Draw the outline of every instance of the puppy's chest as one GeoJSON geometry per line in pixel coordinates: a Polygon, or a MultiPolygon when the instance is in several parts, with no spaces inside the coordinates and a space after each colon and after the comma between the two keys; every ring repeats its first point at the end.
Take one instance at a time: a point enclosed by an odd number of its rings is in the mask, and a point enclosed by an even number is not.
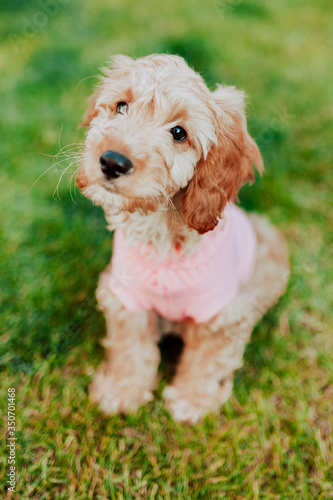
{"type": "Polygon", "coordinates": [[[152,245],[129,245],[121,231],[117,230],[114,237],[114,249],[110,282],[110,288],[120,301],[131,311],[154,310],[167,319],[174,321],[180,321],[190,318],[198,322],[206,321],[237,295],[239,288],[249,277],[254,266],[256,241],[247,218],[238,218],[238,208],[235,213],[238,224],[231,223],[234,217],[230,218],[228,224],[204,235],[193,253],[183,257],[180,252],[174,251],[162,256],[152,245]]]}

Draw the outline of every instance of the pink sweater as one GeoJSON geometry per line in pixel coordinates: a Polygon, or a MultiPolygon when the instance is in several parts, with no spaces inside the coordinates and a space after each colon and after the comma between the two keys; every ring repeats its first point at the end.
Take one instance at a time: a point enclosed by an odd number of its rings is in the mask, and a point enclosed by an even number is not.
{"type": "Polygon", "coordinates": [[[162,259],[158,255],[157,251],[151,247],[138,244],[132,245],[127,244],[120,230],[115,230],[110,287],[119,300],[129,311],[136,312],[147,310],[154,310],[164,318],[174,321],[191,319],[198,323],[206,322],[235,298],[241,286],[249,280],[254,269],[256,249],[256,237],[249,219],[239,207],[229,203],[223,215],[226,223],[204,234],[194,252],[189,256],[182,257],[175,250],[162,259]]]}

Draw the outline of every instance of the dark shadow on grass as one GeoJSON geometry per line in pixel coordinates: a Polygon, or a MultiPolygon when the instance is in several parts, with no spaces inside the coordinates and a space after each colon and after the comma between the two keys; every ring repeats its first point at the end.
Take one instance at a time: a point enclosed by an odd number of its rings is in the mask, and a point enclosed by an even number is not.
{"type": "Polygon", "coordinates": [[[161,361],[160,370],[167,382],[170,382],[175,374],[177,366],[178,365],[183,348],[184,344],[180,337],[174,334],[170,333],[164,337],[159,344],[160,349],[161,353],[161,361]]]}
{"type": "Polygon", "coordinates": [[[25,0],[10,0],[12,1],[7,1],[1,2],[0,7],[0,12],[6,13],[10,13],[12,14],[16,12],[20,14],[26,10],[32,9],[30,3],[25,0]]]}
{"type": "Polygon", "coordinates": [[[34,53],[29,64],[29,78],[27,82],[21,82],[23,92],[31,87],[36,90],[36,85],[50,89],[59,89],[76,81],[80,66],[80,59],[76,48],[66,47],[56,47],[51,49],[49,48],[44,49],[42,48],[34,53]]]}
{"type": "MultiPolygon", "coordinates": [[[[230,14],[236,17],[245,18],[253,18],[267,20],[270,16],[267,7],[257,1],[255,3],[254,1],[238,0],[234,5],[230,2],[231,8],[225,8],[225,13],[230,14]]],[[[223,6],[224,4],[228,6],[228,2],[224,2],[221,0],[219,3],[223,6]]]]}

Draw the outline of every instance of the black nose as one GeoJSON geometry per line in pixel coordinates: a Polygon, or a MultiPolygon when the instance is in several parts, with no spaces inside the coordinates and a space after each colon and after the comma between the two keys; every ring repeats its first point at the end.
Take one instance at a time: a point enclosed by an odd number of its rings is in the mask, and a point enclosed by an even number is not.
{"type": "Polygon", "coordinates": [[[130,159],[125,156],[112,151],[108,150],[101,155],[99,160],[101,167],[102,172],[105,174],[108,179],[115,178],[125,175],[129,174],[133,169],[133,165],[130,159]]]}

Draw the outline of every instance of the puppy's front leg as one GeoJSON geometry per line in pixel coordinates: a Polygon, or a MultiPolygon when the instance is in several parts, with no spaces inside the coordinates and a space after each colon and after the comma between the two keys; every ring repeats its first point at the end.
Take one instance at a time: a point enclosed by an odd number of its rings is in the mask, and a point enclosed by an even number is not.
{"type": "Polygon", "coordinates": [[[153,398],[152,390],[155,388],[158,364],[160,359],[160,354],[157,345],[157,316],[152,312],[133,313],[126,310],[110,292],[102,290],[100,286],[97,295],[100,307],[105,313],[107,325],[107,336],[102,342],[107,352],[107,360],[100,366],[93,379],[90,389],[91,399],[100,405],[101,409],[107,414],[124,413],[135,410],[140,406],[153,398]]]}
{"type": "Polygon", "coordinates": [[[219,410],[221,406],[231,395],[233,383],[233,372],[241,366],[244,349],[251,332],[251,327],[246,321],[233,325],[229,325],[218,329],[212,328],[212,323],[200,324],[189,322],[186,326],[183,338],[184,342],[184,348],[178,369],[174,379],[171,384],[165,388],[164,395],[167,405],[172,415],[176,420],[193,424],[199,421],[209,412],[219,410]]]}

